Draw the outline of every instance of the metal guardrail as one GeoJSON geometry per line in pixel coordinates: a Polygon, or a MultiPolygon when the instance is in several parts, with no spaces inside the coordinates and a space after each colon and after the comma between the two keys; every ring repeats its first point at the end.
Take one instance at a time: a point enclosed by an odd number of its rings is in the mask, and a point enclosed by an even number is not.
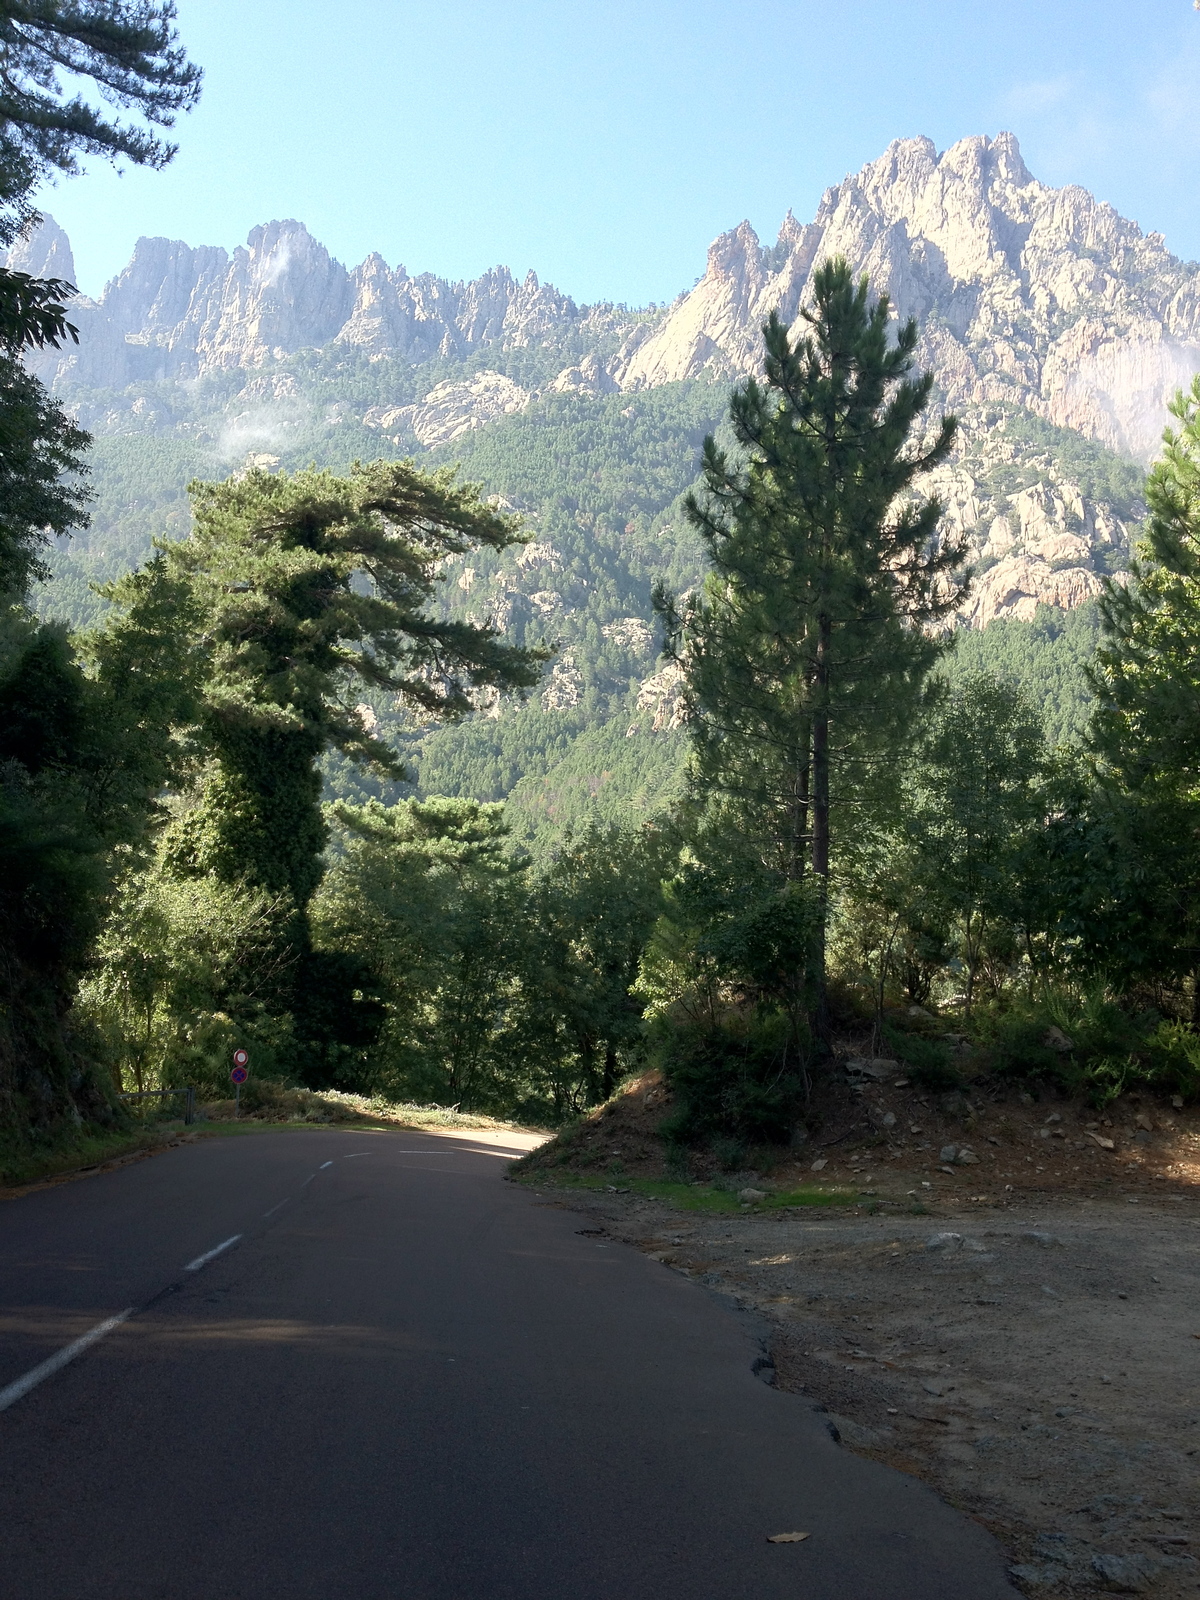
{"type": "Polygon", "coordinates": [[[130,1092],[120,1094],[119,1098],[125,1099],[155,1097],[164,1097],[180,1095],[185,1096],[184,1121],[185,1125],[192,1125],[195,1120],[195,1089],[191,1086],[181,1089],[172,1089],[130,1092]]]}

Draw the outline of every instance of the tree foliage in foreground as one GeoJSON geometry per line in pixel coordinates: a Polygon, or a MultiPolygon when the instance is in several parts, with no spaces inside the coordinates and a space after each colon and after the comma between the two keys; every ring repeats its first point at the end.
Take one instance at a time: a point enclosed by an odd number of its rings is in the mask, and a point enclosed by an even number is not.
{"type": "Polygon", "coordinates": [[[34,217],[25,197],[45,176],[79,171],[79,156],[95,154],[160,169],[173,157],[176,148],[151,130],[171,126],[178,114],[193,107],[200,90],[201,70],[188,61],[175,33],[175,4],[140,0],[0,0],[0,44],[5,67],[0,82],[0,238],[9,243],[34,217]],[[80,90],[88,79],[108,106],[133,113],[134,120],[123,120],[100,108],[80,90]]]}
{"type": "Polygon", "coordinates": [[[1196,379],[1189,394],[1178,393],[1170,409],[1180,425],[1164,434],[1164,454],[1149,474],[1146,496],[1150,511],[1146,542],[1141,546],[1128,583],[1109,583],[1101,604],[1104,631],[1091,679],[1097,701],[1091,736],[1117,837],[1125,839],[1139,870],[1133,875],[1152,893],[1138,896],[1151,915],[1154,937],[1134,939],[1128,965],[1136,969],[1136,955],[1192,976],[1193,1024],[1200,1023],[1200,381],[1196,379]]]}
{"type": "Polygon", "coordinates": [[[386,1021],[369,1067],[372,1085],[402,1096],[559,1120],[609,1095],[640,1054],[643,1001],[634,993],[642,953],[661,906],[660,878],[670,849],[655,833],[599,828],[579,837],[540,875],[511,847],[502,805],[450,799],[334,807],[340,850],[313,906],[318,946],[351,954],[376,967],[386,1021]]]}
{"type": "Polygon", "coordinates": [[[506,645],[491,627],[439,619],[429,608],[442,558],[481,545],[500,548],[521,538],[513,519],[498,515],[444,472],[426,475],[405,464],[377,462],[340,477],[324,471],[275,476],[259,472],[221,484],[193,485],[194,529],[189,540],[162,546],[154,563],[111,589],[122,613],[110,631],[128,647],[154,647],[167,633],[188,638],[193,648],[187,779],[168,828],[164,863],[179,876],[214,879],[268,894],[278,903],[277,949],[291,961],[283,992],[297,1012],[316,1009],[301,1034],[326,1031],[332,994],[362,988],[362,976],[312,952],[306,910],[322,876],[327,830],[321,811],[320,757],[329,749],[394,776],[401,770],[394,751],[374,736],[355,699],[364,686],[387,692],[428,718],[454,719],[470,709],[475,691],[521,689],[536,681],[545,652],[506,645]]]}

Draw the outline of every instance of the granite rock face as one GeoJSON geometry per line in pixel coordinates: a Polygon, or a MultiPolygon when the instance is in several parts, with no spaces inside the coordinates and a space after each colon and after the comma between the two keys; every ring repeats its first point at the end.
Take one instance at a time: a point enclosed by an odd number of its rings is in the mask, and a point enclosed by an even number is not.
{"type": "Polygon", "coordinates": [[[402,446],[414,438],[423,448],[430,448],[452,442],[464,433],[504,416],[525,410],[534,395],[499,373],[486,370],[461,383],[445,382],[432,389],[420,404],[403,407],[372,407],[362,418],[367,427],[380,430],[394,445],[402,446]]]}
{"type": "MultiPolygon", "coordinates": [[[[769,248],[746,221],[711,244],[704,278],[666,312],[580,306],[530,272],[521,282],[500,266],[465,284],[389,267],[377,253],[349,271],[294,220],[263,224],[236,251],[142,238],[128,265],[96,301],[75,301],[81,345],[33,357],[35,369],[58,389],[108,387],[266,364],[301,350],[337,343],[414,364],[536,344],[595,346],[562,369],[550,390],[599,394],[650,387],[703,375],[733,380],[758,368],[762,324],[772,309],[794,326],[820,263],[840,253],[890,296],[898,317],[916,316],[922,324],[921,361],[935,370],[946,405],[957,409],[1008,401],[1137,458],[1148,459],[1157,447],[1170,394],[1200,369],[1200,272],[1170,256],[1160,235],[1147,234],[1079,187],[1051,188],[1030,175],[1012,134],[964,139],[941,154],[926,137],[895,141],[880,158],[826,192],[813,222],[802,225],[790,212],[769,248]]],[[[30,238],[13,247],[10,264],[21,270],[74,278],[69,240],[48,216],[30,238]]]]}
{"type": "Polygon", "coordinates": [[[1200,369],[1200,272],[1170,256],[1160,235],[1146,234],[1080,187],[1051,188],[1030,176],[1012,134],[964,139],[940,155],[925,137],[895,141],[881,158],[826,192],[813,223],[801,226],[789,212],[774,246],[764,248],[747,222],[712,244],[704,277],[630,357],[617,377],[626,390],[709,373],[733,379],[757,369],[761,326],[772,308],[792,325],[810,294],[813,273],[825,260],[841,254],[889,295],[899,317],[915,316],[923,323],[921,361],[935,370],[949,407],[1005,402],[1025,406],[1058,425],[1071,427],[1123,454],[1147,459],[1157,447],[1170,394],[1200,369]]]}
{"type": "MultiPolygon", "coordinates": [[[[222,462],[245,464],[300,437],[315,417],[364,426],[398,454],[434,449],[542,403],[565,410],[564,397],[605,399],[692,378],[732,382],[759,368],[762,323],[774,309],[795,329],[821,262],[842,253],[920,327],[919,362],[936,373],[937,409],[954,409],[963,422],[956,454],[927,484],[943,499],[943,530],[965,536],[976,577],[959,621],[979,628],[996,619],[1031,617],[1040,603],[1072,608],[1099,593],[1105,575],[1125,567],[1140,510],[1134,493],[1107,502],[1103,475],[1067,471],[1047,428],[1032,434],[1029,413],[1143,462],[1157,449],[1170,395],[1200,369],[1200,272],[1079,187],[1051,188],[1030,176],[1013,135],[964,139],[941,154],[925,137],[897,141],[878,159],[827,191],[811,223],[787,214],[775,244],[764,247],[746,222],[712,243],[703,279],[670,307],[580,306],[532,273],[519,280],[501,266],[465,283],[391,267],[376,253],[351,270],[337,261],[296,220],[266,223],[235,251],[146,238],[98,299],[71,302],[81,344],[31,355],[30,363],[98,434],[171,431],[171,381],[238,373],[235,396],[199,424],[222,462]],[[391,404],[315,397],[292,354],[340,346],[408,368],[391,404]],[[537,357],[501,360],[502,353],[523,350],[537,357]]],[[[589,602],[565,584],[559,552],[545,540],[528,545],[507,575],[456,574],[456,583],[499,627],[525,616],[553,627],[589,602]]],[[[70,242],[48,216],[8,257],[14,269],[74,279],[70,242]]],[[[660,673],[644,680],[642,710],[659,729],[678,726],[678,687],[660,673]]],[[[582,690],[567,669],[547,687],[552,701],[565,710],[582,690]]],[[[642,639],[609,638],[642,677],[642,639]]]]}
{"type": "MultiPolygon", "coordinates": [[[[472,282],[452,283],[427,273],[412,278],[402,265],[391,270],[377,253],[351,271],[332,258],[301,223],[287,219],[252,229],[246,246],[233,252],[158,238],[141,238],[128,265],[97,299],[73,301],[73,317],[81,329],[80,346],[36,356],[30,364],[55,389],[112,387],[263,365],[297,352],[339,342],[359,348],[370,357],[390,356],[413,364],[466,357],[481,347],[512,348],[577,333],[584,339],[635,330],[638,318],[622,309],[603,306],[583,309],[531,272],[519,283],[505,267],[496,267],[472,282]]],[[[13,267],[73,278],[69,241],[51,217],[44,217],[41,226],[12,252],[13,267]]],[[[616,387],[585,359],[579,387],[616,387]]]]}

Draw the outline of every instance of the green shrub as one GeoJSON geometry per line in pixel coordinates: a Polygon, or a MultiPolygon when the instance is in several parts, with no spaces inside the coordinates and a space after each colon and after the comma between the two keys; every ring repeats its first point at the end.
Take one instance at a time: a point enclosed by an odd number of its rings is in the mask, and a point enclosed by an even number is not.
{"type": "Polygon", "coordinates": [[[1080,996],[1055,991],[1035,1001],[1022,1000],[1003,1012],[977,1014],[976,1023],[981,1039],[987,1043],[992,1067],[1002,1077],[1048,1080],[1068,1092],[1084,1094],[1099,1107],[1137,1086],[1200,1099],[1200,1036],[1181,1022],[1163,1020],[1156,1012],[1127,1010],[1099,989],[1080,996]],[[1057,1029],[1061,1038],[1056,1040],[1050,1029],[1057,1029]]]}
{"type": "Polygon", "coordinates": [[[745,1144],[786,1140],[799,1115],[806,1091],[801,1065],[788,1045],[788,1025],[783,1017],[749,1020],[732,1015],[714,1027],[677,1028],[667,1035],[662,1057],[662,1071],[676,1099],[676,1109],[660,1128],[668,1142],[691,1142],[713,1135],[745,1144]]]}
{"type": "Polygon", "coordinates": [[[746,1168],[749,1161],[748,1148],[742,1139],[725,1135],[718,1135],[711,1140],[711,1148],[718,1165],[723,1172],[737,1172],[746,1168]]]}
{"type": "Polygon", "coordinates": [[[944,1092],[962,1087],[965,1081],[953,1063],[949,1048],[943,1043],[923,1038],[916,1034],[905,1032],[885,1023],[882,1032],[888,1048],[905,1066],[911,1079],[922,1087],[933,1092],[944,1092]]]}
{"type": "Polygon", "coordinates": [[[1004,1078],[1063,1080],[1068,1068],[1062,1053],[1045,1042],[1052,1021],[1043,1009],[1022,1007],[984,1017],[977,1013],[976,1026],[980,1038],[988,1047],[989,1064],[996,1073],[1004,1078]]]}
{"type": "Polygon", "coordinates": [[[1200,1099],[1200,1037],[1192,1029],[1177,1021],[1161,1022],[1146,1042],[1150,1082],[1157,1088],[1178,1095],[1189,1101],[1200,1099]]]}

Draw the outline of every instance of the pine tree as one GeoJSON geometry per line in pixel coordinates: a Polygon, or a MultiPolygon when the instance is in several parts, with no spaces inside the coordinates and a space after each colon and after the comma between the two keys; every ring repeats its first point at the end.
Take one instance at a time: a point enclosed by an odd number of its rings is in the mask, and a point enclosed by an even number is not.
{"type": "Polygon", "coordinates": [[[537,681],[546,652],[506,645],[495,628],[439,618],[430,608],[442,559],[481,545],[497,550],[521,539],[515,521],[484,506],[473,489],[456,486],[449,471],[426,475],[405,463],[375,462],[341,477],[322,470],[274,476],[257,470],[230,482],[193,484],[194,529],[189,540],[163,546],[151,568],[115,585],[110,594],[129,609],[120,627],[127,651],[142,629],[148,648],[159,648],[174,594],[179,627],[189,629],[196,710],[190,734],[195,755],[193,791],[182,800],[170,830],[168,856],[181,874],[213,877],[281,897],[279,944],[292,953],[296,1005],[317,1004],[318,981],[308,929],[308,905],[322,876],[327,829],[321,810],[321,757],[330,749],[389,777],[404,775],[397,753],[374,735],[355,697],[382,691],[431,720],[455,720],[470,711],[477,689],[521,689],[537,681]]]}
{"type": "Polygon", "coordinates": [[[774,870],[788,883],[812,880],[816,901],[813,970],[819,1009],[824,985],[824,940],[835,814],[853,803],[871,764],[886,759],[905,738],[928,672],[944,646],[930,626],[948,614],[962,598],[962,543],[937,538],[940,502],[915,494],[917,479],[947,457],[954,441],[955,420],[946,416],[925,447],[912,437],[933,388],[931,374],[912,378],[917,329],[911,320],[890,335],[887,296],[871,301],[866,277],[855,282],[845,261],[838,258],[814,274],[814,306],[801,314],[806,327],[794,343],[774,314],[764,329],[766,384],[751,379],[733,394],[729,413],[740,454],[735,460],[709,436],[703,455],[704,495],[688,497],[687,515],[706,543],[713,570],[700,595],[679,609],[660,591],[656,600],[667,621],[668,651],[684,669],[697,790],[722,795],[744,818],[774,870]]]}
{"type": "Polygon", "coordinates": [[[153,132],[152,127],[169,127],[177,114],[193,107],[200,90],[201,70],[188,61],[176,38],[174,4],[140,0],[0,0],[0,46],[5,64],[0,83],[0,239],[7,244],[36,217],[26,198],[39,181],[54,172],[77,173],[79,154],[96,154],[161,169],[172,157],[176,148],[153,132]],[[90,79],[104,102],[139,115],[150,129],[112,117],[78,92],[67,99],[61,84],[64,73],[70,79],[90,79]]]}
{"type": "Polygon", "coordinates": [[[1124,868],[1133,886],[1156,884],[1158,943],[1172,947],[1165,962],[1179,974],[1192,971],[1194,1025],[1200,1025],[1200,378],[1196,378],[1189,393],[1178,392],[1170,409],[1181,425],[1164,433],[1164,453],[1147,478],[1148,538],[1139,547],[1128,582],[1110,582],[1100,602],[1103,636],[1090,677],[1096,700],[1090,740],[1103,779],[1135,814],[1121,830],[1134,857],[1124,868]]]}

